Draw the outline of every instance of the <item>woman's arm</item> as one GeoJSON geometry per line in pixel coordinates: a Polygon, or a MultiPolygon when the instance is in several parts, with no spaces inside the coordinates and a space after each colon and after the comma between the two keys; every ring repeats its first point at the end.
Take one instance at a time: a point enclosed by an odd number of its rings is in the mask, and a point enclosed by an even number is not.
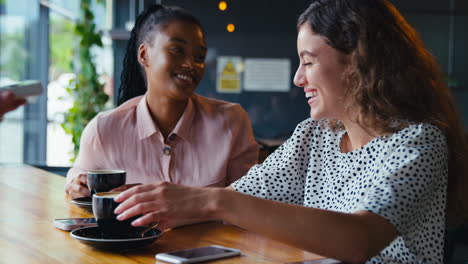
{"type": "Polygon", "coordinates": [[[247,195],[235,191],[230,187],[225,189],[211,188],[195,188],[166,183],[137,186],[117,196],[116,201],[123,203],[115,210],[121,221],[135,215],[146,214],[133,223],[136,226],[148,224],[155,221],[160,222],[162,226],[169,226],[181,219],[221,219],[249,230],[315,253],[349,262],[356,263],[362,262],[375,255],[388,245],[398,235],[394,226],[378,215],[363,211],[348,214],[276,202],[247,195]]]}
{"type": "Polygon", "coordinates": [[[218,195],[215,215],[231,223],[294,246],[325,256],[353,263],[360,263],[375,255],[388,245],[396,238],[397,234],[396,228],[382,217],[366,211],[361,211],[349,214],[277,202],[238,193],[231,188],[218,195]]]}
{"type": "Polygon", "coordinates": [[[239,105],[234,105],[226,114],[226,118],[227,126],[230,127],[231,137],[231,148],[230,155],[227,160],[226,174],[227,176],[227,186],[234,182],[247,173],[252,166],[258,163],[259,146],[255,139],[250,121],[247,112],[239,105]]]}
{"type": "Polygon", "coordinates": [[[77,197],[90,196],[90,193],[87,186],[87,179],[86,170],[98,169],[102,168],[102,163],[106,156],[100,140],[97,126],[99,116],[97,116],[90,121],[84,130],[81,137],[79,153],[72,167],[68,172],[66,178],[65,191],[72,199],[77,197]]]}

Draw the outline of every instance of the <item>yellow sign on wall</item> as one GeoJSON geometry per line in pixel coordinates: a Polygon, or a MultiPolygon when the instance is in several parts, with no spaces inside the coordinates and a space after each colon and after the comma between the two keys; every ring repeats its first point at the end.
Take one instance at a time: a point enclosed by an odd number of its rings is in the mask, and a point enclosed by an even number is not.
{"type": "Polygon", "coordinates": [[[217,62],[217,91],[221,93],[241,93],[241,75],[242,61],[241,57],[229,57],[219,56],[217,62]]]}

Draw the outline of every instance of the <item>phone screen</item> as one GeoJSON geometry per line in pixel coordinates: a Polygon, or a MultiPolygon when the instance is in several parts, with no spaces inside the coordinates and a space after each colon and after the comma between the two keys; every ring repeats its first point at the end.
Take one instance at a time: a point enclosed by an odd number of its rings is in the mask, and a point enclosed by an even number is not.
{"type": "Polygon", "coordinates": [[[96,223],[96,222],[95,218],[78,218],[74,219],[56,219],[56,221],[58,221],[66,225],[72,225],[87,224],[96,223]]]}
{"type": "Polygon", "coordinates": [[[210,247],[201,247],[203,248],[198,248],[179,251],[171,252],[170,254],[178,257],[190,259],[191,258],[196,258],[214,255],[232,252],[231,250],[223,249],[224,248],[210,247]]]}

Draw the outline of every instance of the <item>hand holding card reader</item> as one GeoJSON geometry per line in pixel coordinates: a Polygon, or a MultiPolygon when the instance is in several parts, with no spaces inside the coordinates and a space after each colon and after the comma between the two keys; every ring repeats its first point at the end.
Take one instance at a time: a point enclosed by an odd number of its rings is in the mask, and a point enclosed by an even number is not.
{"type": "Polygon", "coordinates": [[[230,257],[237,256],[241,254],[240,250],[221,246],[217,245],[212,245],[210,246],[190,249],[184,250],[165,253],[159,253],[155,256],[157,260],[178,264],[189,263],[195,263],[224,258],[230,257]]]}

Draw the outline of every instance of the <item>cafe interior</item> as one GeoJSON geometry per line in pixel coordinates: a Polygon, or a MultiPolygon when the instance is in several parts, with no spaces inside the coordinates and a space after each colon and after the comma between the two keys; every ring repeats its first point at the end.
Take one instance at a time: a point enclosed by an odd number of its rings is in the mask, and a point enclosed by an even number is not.
{"type": "MultiPolygon", "coordinates": [[[[304,98],[303,89],[295,86],[293,81],[298,65],[296,20],[312,1],[308,0],[70,0],[0,0],[0,87],[24,84],[28,81],[34,81],[42,87],[40,94],[27,97],[27,104],[5,114],[0,122],[0,205],[2,212],[0,219],[0,263],[83,263],[167,263],[154,258],[156,254],[216,245],[240,250],[240,256],[215,261],[222,263],[342,263],[221,221],[216,221],[185,226],[164,232],[152,230],[136,240],[94,241],[61,229],[54,223],[55,219],[92,218],[94,201],[71,201],[64,192],[65,178],[79,151],[79,139],[84,128],[97,113],[114,109],[118,106],[118,96],[125,53],[137,17],[150,5],[159,4],[182,7],[199,19],[204,28],[207,50],[205,60],[205,73],[196,90],[198,95],[239,104],[247,112],[259,150],[257,163],[261,163],[292,135],[297,124],[308,118],[310,109],[304,98]]],[[[468,137],[468,0],[390,0],[417,32],[440,66],[454,99],[468,137]]],[[[468,222],[456,228],[447,228],[445,232],[444,263],[455,264],[468,264],[468,222]]]]}

